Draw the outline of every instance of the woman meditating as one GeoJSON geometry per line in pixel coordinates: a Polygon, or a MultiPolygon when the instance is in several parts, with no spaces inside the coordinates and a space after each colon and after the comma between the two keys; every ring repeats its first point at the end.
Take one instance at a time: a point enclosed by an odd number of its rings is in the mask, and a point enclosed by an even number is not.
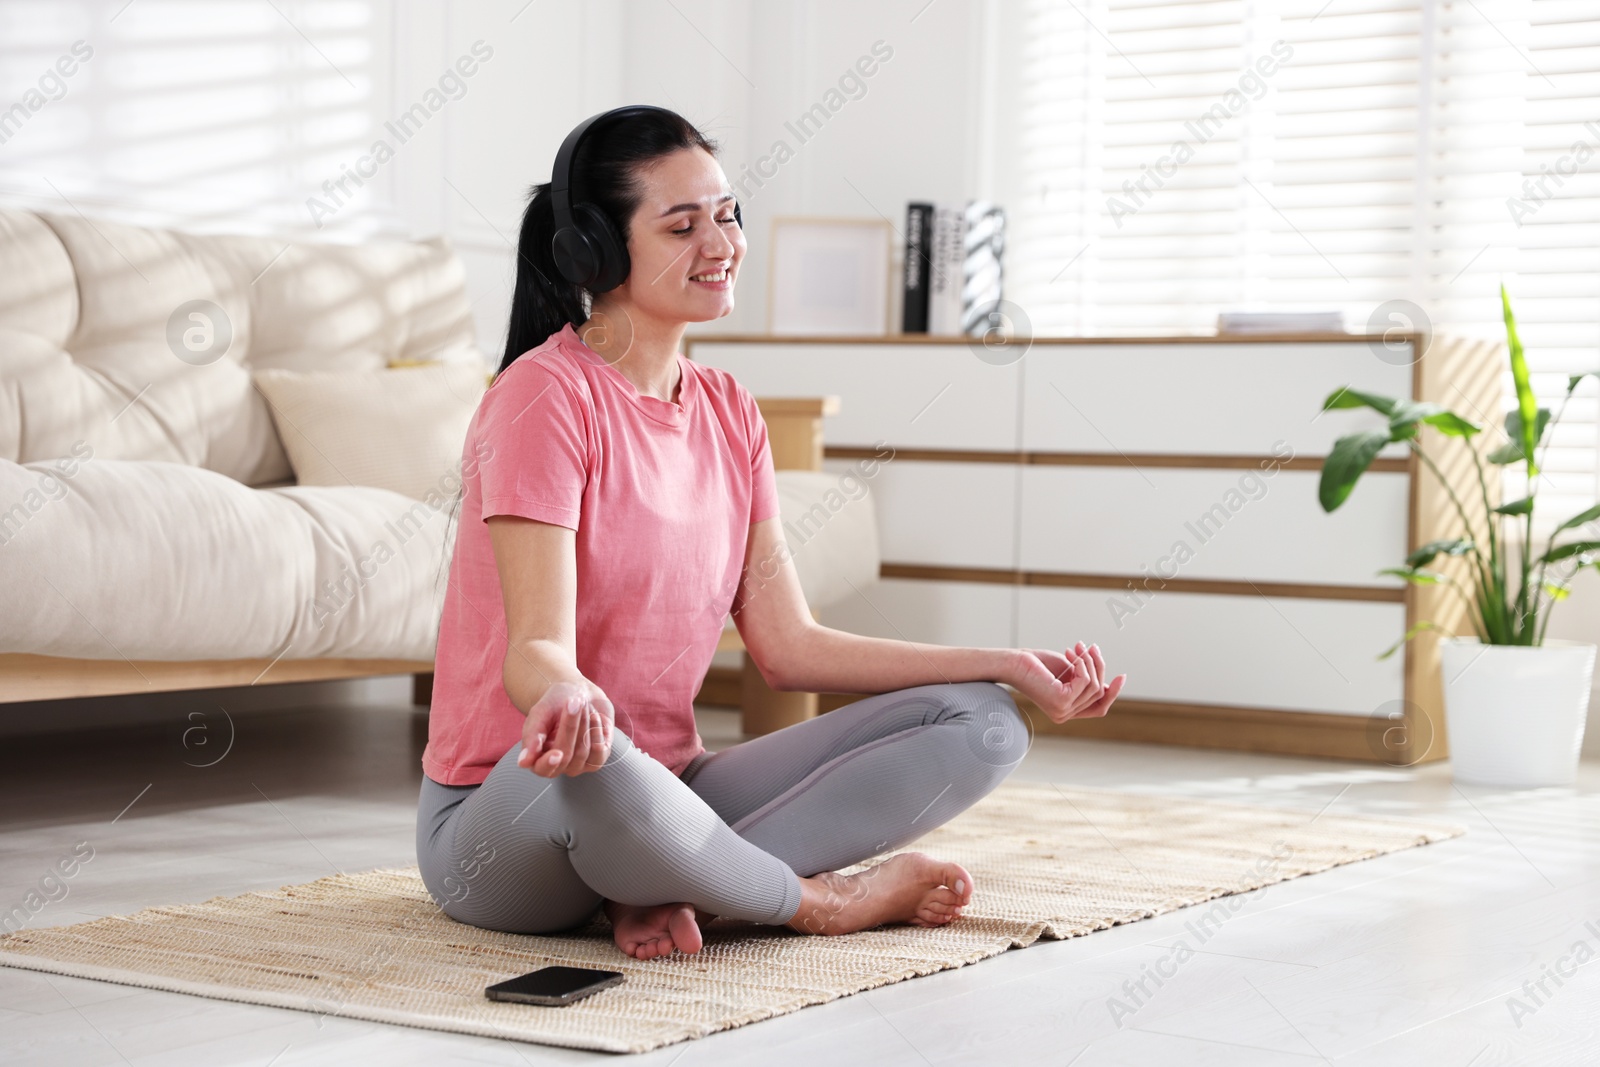
{"type": "Polygon", "coordinates": [[[455,920],[494,930],[541,934],[581,926],[603,908],[622,952],[641,960],[702,947],[700,924],[719,915],[816,934],[846,933],[896,921],[932,927],[957,919],[975,892],[971,876],[958,865],[910,851],[848,877],[837,871],[910,842],[986,796],[1017,764],[1028,749],[1029,727],[1002,682],[1027,696],[1052,720],[1104,715],[1122,687],[1093,644],[1065,650],[963,648],[863,637],[814,622],[784,543],[766,428],[751,395],[726,372],[689,361],[678,351],[687,324],[729,315],[747,241],[713,143],[675,112],[638,106],[605,113],[577,127],[562,146],[550,184],[536,187],[523,220],[506,354],[467,431],[459,522],[443,609],[417,828],[418,863],[430,895],[455,920]],[[876,693],[819,717],[714,753],[704,751],[691,709],[729,611],[760,674],[776,690],[876,693]]]}

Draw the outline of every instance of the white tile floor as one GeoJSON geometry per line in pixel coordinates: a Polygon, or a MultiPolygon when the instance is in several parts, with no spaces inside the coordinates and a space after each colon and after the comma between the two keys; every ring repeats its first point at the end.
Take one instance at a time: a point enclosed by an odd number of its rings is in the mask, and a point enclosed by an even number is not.
{"type": "MultiPolygon", "coordinates": [[[[1440,817],[1469,826],[1466,837],[1262,889],[1171,978],[1136,1005],[1125,987],[1170,952],[1191,916],[1181,912],[1063,942],[1042,944],[959,970],[920,978],[629,1060],[643,1064],[778,1063],[808,1064],[1278,1064],[1311,1063],[1470,1065],[1600,1063],[1600,967],[1571,965],[1600,958],[1600,763],[1586,762],[1578,788],[1520,792],[1452,786],[1446,766],[1411,769],[1041,737],[1017,774],[1033,780],[1307,808],[1440,817]]],[[[236,715],[234,746],[214,767],[187,766],[215,757],[183,745],[184,715],[143,726],[7,739],[0,746],[0,906],[14,906],[63,854],[87,840],[95,855],[31,921],[43,926],[312,879],[334,871],[413,862],[414,801],[425,718],[408,706],[335,704],[236,715]]],[[[0,969],[0,1061],[7,1065],[124,1064],[268,1065],[589,1062],[607,1057],[0,969]]],[[[737,739],[731,713],[703,712],[701,728],[714,748],[737,739]]]]}

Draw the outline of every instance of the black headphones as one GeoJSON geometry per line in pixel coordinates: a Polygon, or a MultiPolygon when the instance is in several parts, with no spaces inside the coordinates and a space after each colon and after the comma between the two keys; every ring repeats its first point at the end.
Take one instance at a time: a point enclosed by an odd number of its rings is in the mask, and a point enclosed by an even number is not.
{"type": "MultiPolygon", "coordinates": [[[[625,242],[613,220],[596,205],[583,201],[572,203],[570,199],[570,170],[573,157],[584,134],[598,121],[613,117],[654,111],[677,117],[675,112],[649,105],[630,105],[599,113],[583,121],[567,135],[556,156],[551,182],[551,191],[554,228],[551,250],[555,265],[565,279],[594,293],[605,292],[621,284],[629,274],[630,262],[625,242]]],[[[742,230],[742,217],[737,199],[734,203],[734,219],[742,230]]]]}

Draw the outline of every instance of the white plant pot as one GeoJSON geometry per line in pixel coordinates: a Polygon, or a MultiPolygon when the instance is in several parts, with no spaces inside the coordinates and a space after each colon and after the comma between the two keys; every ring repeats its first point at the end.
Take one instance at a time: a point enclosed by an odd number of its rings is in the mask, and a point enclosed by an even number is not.
{"type": "Polygon", "coordinates": [[[1476,637],[1441,636],[1440,647],[1448,744],[1454,779],[1463,783],[1514,787],[1569,786],[1575,778],[1587,716],[1597,645],[1549,638],[1540,646],[1483,645],[1476,637]]]}

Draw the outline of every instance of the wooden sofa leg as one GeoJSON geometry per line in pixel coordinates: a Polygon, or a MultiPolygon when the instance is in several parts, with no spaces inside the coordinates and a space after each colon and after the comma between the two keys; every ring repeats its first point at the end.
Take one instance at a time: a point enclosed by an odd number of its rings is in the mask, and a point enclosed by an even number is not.
{"type": "Polygon", "coordinates": [[[815,693],[787,692],[775,691],[768,686],[747,652],[743,657],[741,673],[741,729],[746,736],[760,736],[814,717],[818,714],[818,699],[815,693]]]}
{"type": "Polygon", "coordinates": [[[434,678],[434,672],[413,674],[412,700],[414,705],[431,706],[434,678]]]}

